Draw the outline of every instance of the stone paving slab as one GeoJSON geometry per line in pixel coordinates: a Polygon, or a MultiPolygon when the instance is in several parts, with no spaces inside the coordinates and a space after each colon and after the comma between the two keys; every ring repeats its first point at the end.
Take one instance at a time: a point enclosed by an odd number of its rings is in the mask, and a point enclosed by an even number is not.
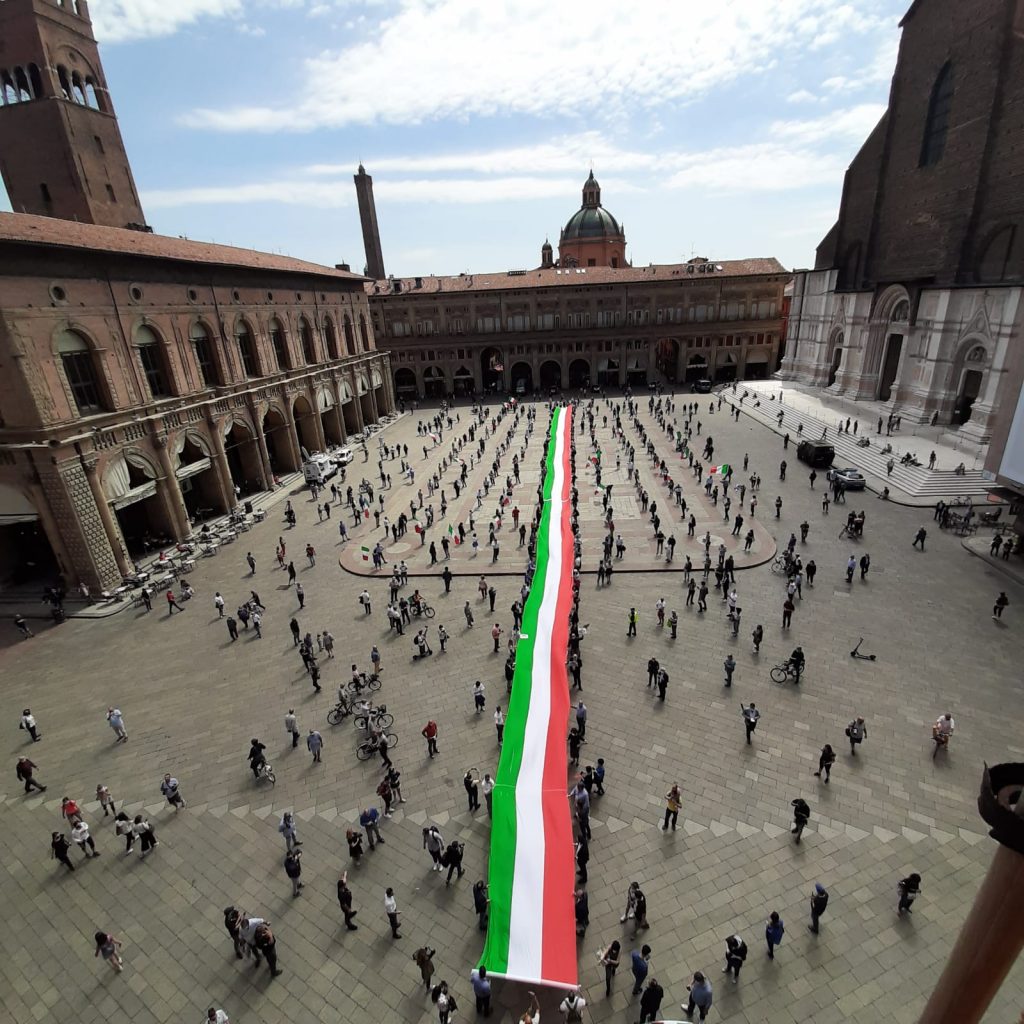
{"type": "MultiPolygon", "coordinates": [[[[490,713],[506,697],[501,665],[486,630],[465,628],[461,605],[477,606],[473,580],[457,580],[446,597],[439,579],[419,583],[453,636],[447,654],[414,663],[409,639],[388,634],[381,611],[386,581],[367,581],[376,602],[368,620],[354,601],[362,586],[328,557],[297,566],[307,594],[303,611],[272,561],[278,535],[297,553],[309,538],[324,548],[312,503],[296,502],[300,525],[285,536],[275,515],[248,535],[259,566],[252,581],[238,545],[196,566],[197,597],[182,614],[128,612],[107,620],[69,622],[2,650],[7,726],[0,891],[9,914],[0,942],[0,1018],[21,1021],[199,1021],[212,1003],[239,1022],[437,1020],[410,954],[428,941],[468,1020],[474,1013],[466,974],[482,948],[469,889],[485,872],[490,836],[485,811],[469,813],[460,779],[468,767],[492,770],[499,754],[490,713]],[[357,762],[352,724],[329,727],[324,717],[353,660],[365,668],[372,642],[384,655],[382,699],[394,715],[405,804],[381,827],[386,843],[352,866],[343,835],[374,795],[380,762],[357,762]],[[265,915],[275,924],[284,974],[279,979],[234,958],[220,919],[229,902],[265,915]],[[80,799],[102,855],[68,875],[47,856],[64,793],[80,799]],[[99,780],[133,811],[151,808],[160,846],[146,859],[127,855],[92,799],[99,780]],[[429,820],[466,844],[466,876],[447,889],[422,850],[421,828],[429,820]],[[216,589],[235,606],[254,586],[268,607],[262,641],[249,632],[233,645],[211,604],[216,589]],[[322,663],[324,691],[311,690],[286,625],[293,614],[312,633],[331,628],[338,657],[322,663]],[[289,807],[298,813],[306,889],[292,900],[276,823],[289,807]],[[304,745],[293,751],[282,722],[288,707],[325,735],[323,762],[314,766],[304,745]],[[92,956],[92,933],[101,926],[124,940],[125,973],[116,977],[92,956]],[[276,787],[255,786],[244,759],[251,736],[261,736],[277,772],[276,787]],[[348,867],[360,930],[346,933],[335,899],[335,880],[348,867]],[[12,775],[21,752],[31,755],[48,793],[26,799],[12,775]],[[403,939],[391,942],[381,903],[385,885],[394,885],[403,917],[403,939]],[[190,807],[175,815],[157,790],[165,769],[178,776],[190,807]],[[111,702],[124,710],[130,741],[117,746],[103,716],[111,702]],[[419,731],[428,716],[439,722],[441,756],[430,761],[419,731]],[[31,747],[15,719],[31,705],[45,738],[31,747]],[[487,714],[474,715],[471,689],[477,677],[487,685],[487,714]]],[[[805,517],[812,527],[803,555],[819,563],[818,586],[805,588],[789,631],[779,628],[784,583],[765,566],[739,575],[743,628],[733,640],[719,600],[701,617],[681,606],[678,640],[657,628],[652,604],[662,590],[679,601],[681,578],[620,571],[606,589],[584,583],[581,616],[592,625],[583,646],[583,686],[590,714],[583,762],[608,761],[607,794],[595,800],[589,886],[592,925],[579,946],[580,977],[596,1021],[635,1021],[627,967],[607,1000],[594,952],[615,937],[632,949],[632,927],[618,923],[629,881],[642,881],[649,898],[654,970],[666,989],[665,1008],[677,1009],[693,970],[706,970],[715,985],[714,1021],[843,1021],[869,1013],[884,1021],[916,1021],[994,852],[973,804],[983,763],[1020,757],[1019,728],[1005,709],[1020,706],[1019,587],[930,526],[927,553],[910,548],[922,513],[876,502],[855,552],[871,551],[873,572],[847,587],[843,567],[851,550],[803,477],[778,485],[785,502],[782,520],[763,520],[767,536],[782,543],[805,517]],[[738,986],[721,983],[723,938],[738,929],[752,949],[738,986]],[[800,642],[809,664],[799,689],[772,684],[767,672],[800,642]],[[948,709],[959,725],[948,757],[931,760],[927,724],[948,709]],[[922,874],[924,891],[909,919],[895,917],[895,882],[912,869],[922,874]],[[804,930],[808,893],[816,880],[828,885],[833,898],[817,939],[804,930]],[[782,913],[788,932],[774,963],[763,955],[762,924],[771,908],[782,913]],[[677,780],[685,793],[678,832],[661,832],[662,795],[677,780]],[[653,653],[670,671],[668,701],[663,705],[646,689],[646,661],[653,653]],[[789,801],[799,794],[813,806],[802,845],[791,842],[789,801]],[[738,704],[754,699],[764,714],[752,745],[744,744],[738,704]],[[864,714],[870,732],[856,759],[844,747],[843,725],[864,714]],[[811,775],[824,741],[839,753],[829,787],[811,775]],[[730,650],[739,664],[731,694],[722,687],[721,662],[730,650]],[[1012,601],[1003,623],[990,621],[991,602],[1001,588],[1012,601]],[[641,609],[638,638],[625,638],[628,605],[641,609]],[[761,654],[753,655],[748,634],[758,621],[766,627],[761,654]],[[849,659],[858,635],[877,663],[849,659]]],[[[741,464],[744,450],[767,481],[781,454],[779,439],[745,419],[732,424],[716,421],[716,458],[741,464]]],[[[1024,995],[1024,971],[1017,965],[985,1019],[1014,1018],[1024,995]]],[[[521,986],[495,984],[495,1020],[509,1020],[526,1005],[521,986]]],[[[499,578],[497,609],[507,630],[514,582],[499,578]]],[[[395,432],[413,445],[416,424],[407,416],[395,432]]],[[[545,1019],[555,1019],[556,994],[544,994],[545,1019]]],[[[622,568],[642,564],[634,545],[622,568]]]]}

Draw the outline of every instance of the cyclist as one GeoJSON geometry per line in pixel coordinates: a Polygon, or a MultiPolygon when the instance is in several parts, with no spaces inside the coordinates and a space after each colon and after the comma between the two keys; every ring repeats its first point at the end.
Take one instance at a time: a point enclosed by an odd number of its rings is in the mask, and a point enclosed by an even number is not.
{"type": "Polygon", "coordinates": [[[955,721],[948,712],[937,719],[933,727],[933,738],[936,745],[936,751],[941,747],[947,746],[955,728],[955,721]]]}
{"type": "Polygon", "coordinates": [[[252,738],[250,750],[247,756],[255,779],[259,780],[260,772],[267,760],[264,755],[265,745],[260,742],[258,738],[252,738]]]}
{"type": "Polygon", "coordinates": [[[801,646],[797,646],[792,653],[787,663],[788,667],[794,673],[796,685],[800,683],[800,677],[804,668],[805,662],[805,656],[801,646]]]}
{"type": "Polygon", "coordinates": [[[418,615],[422,614],[422,609],[424,602],[424,600],[417,587],[409,601],[410,607],[413,613],[414,614],[418,615]]]}

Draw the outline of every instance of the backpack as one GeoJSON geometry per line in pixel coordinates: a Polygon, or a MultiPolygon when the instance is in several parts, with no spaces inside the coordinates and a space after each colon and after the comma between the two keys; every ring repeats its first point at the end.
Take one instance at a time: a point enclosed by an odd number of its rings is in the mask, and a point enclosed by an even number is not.
{"type": "Polygon", "coordinates": [[[570,1022],[577,1022],[577,1024],[583,1021],[582,1013],[578,998],[573,996],[566,999],[567,1005],[565,1020],[566,1024],[570,1024],[570,1022]]]}

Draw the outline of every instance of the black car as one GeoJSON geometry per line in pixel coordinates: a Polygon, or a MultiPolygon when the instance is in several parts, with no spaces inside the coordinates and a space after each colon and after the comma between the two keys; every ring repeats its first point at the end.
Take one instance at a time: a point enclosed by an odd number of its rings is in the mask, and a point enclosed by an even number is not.
{"type": "Polygon", "coordinates": [[[706,394],[711,392],[713,388],[713,382],[709,379],[700,379],[695,382],[693,386],[694,392],[699,393],[706,394]]]}
{"type": "Polygon", "coordinates": [[[832,445],[824,442],[804,440],[800,442],[797,448],[797,455],[800,460],[815,468],[827,468],[831,466],[835,458],[835,450],[832,445]]]}

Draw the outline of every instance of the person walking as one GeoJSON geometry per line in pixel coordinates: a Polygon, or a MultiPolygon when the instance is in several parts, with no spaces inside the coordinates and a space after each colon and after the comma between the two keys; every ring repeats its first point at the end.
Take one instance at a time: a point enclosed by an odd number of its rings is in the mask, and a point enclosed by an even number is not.
{"type": "Polygon", "coordinates": [[[119,708],[109,707],[107,713],[106,718],[116,737],[116,742],[126,742],[128,738],[122,713],[119,708]]]}
{"type": "Polygon", "coordinates": [[[286,843],[286,852],[290,851],[302,845],[301,841],[298,840],[295,819],[293,812],[289,810],[284,812],[278,827],[278,831],[283,837],[286,843]]]}
{"type": "Polygon", "coordinates": [[[186,802],[181,794],[178,780],[170,775],[170,773],[165,773],[160,788],[161,793],[165,796],[169,805],[174,807],[176,813],[187,806],[186,802]]]}
{"type": "Polygon", "coordinates": [[[763,640],[763,625],[758,624],[752,632],[752,640],[755,654],[759,654],[760,647],[763,640]]]}
{"type": "Polygon", "coordinates": [[[711,984],[700,971],[694,973],[691,982],[687,987],[689,993],[689,999],[686,1005],[686,1018],[693,1018],[694,1010],[699,1010],[699,1020],[703,1023],[713,1003],[713,992],[711,984]]]}
{"type": "Polygon", "coordinates": [[[911,907],[921,890],[921,876],[917,873],[912,873],[898,883],[897,889],[899,897],[897,912],[901,916],[904,912],[912,913],[911,907]]]}
{"type": "Polygon", "coordinates": [[[836,760],[836,756],[830,744],[825,744],[820,753],[818,770],[813,774],[817,777],[821,777],[824,772],[824,781],[826,785],[830,782],[830,774],[832,767],[836,760]]]}
{"type": "Polygon", "coordinates": [[[790,628],[791,624],[792,615],[795,610],[795,605],[791,597],[787,595],[783,605],[782,626],[783,629],[790,628]]]}
{"type": "Polygon", "coordinates": [[[178,604],[174,594],[173,589],[167,589],[165,596],[168,607],[168,612],[169,616],[172,615],[174,610],[182,611],[185,610],[182,606],[178,604]]]}
{"type": "Polygon", "coordinates": [[[639,1024],[648,1024],[655,1021],[658,1017],[661,1004],[664,997],[664,989],[655,978],[650,978],[641,998],[639,1012],[639,1024]]]}
{"type": "Polygon", "coordinates": [[[28,624],[24,617],[18,612],[14,617],[14,624],[21,634],[23,639],[31,638],[35,635],[28,625],[28,624]]]}
{"type": "Polygon", "coordinates": [[[323,743],[323,739],[320,732],[311,728],[307,735],[307,749],[311,752],[313,763],[320,763],[323,743]]]}
{"type": "Polygon", "coordinates": [[[294,709],[289,709],[285,717],[285,722],[286,732],[291,736],[292,744],[293,750],[298,746],[300,735],[297,719],[294,709]]]}
{"type": "Polygon", "coordinates": [[[666,808],[663,823],[661,827],[663,831],[667,831],[671,818],[671,826],[673,831],[677,830],[678,815],[681,805],[681,792],[678,784],[673,784],[666,796],[666,808]]]}
{"type": "Polygon", "coordinates": [[[606,986],[606,998],[611,996],[612,983],[621,961],[621,943],[615,939],[601,954],[600,963],[604,969],[606,986]]]}
{"type": "Polygon", "coordinates": [[[748,953],[747,945],[740,935],[735,934],[726,938],[726,948],[724,974],[732,974],[733,983],[737,984],[740,971],[748,953]]]}
{"type": "Polygon", "coordinates": [[[265,958],[272,977],[278,977],[282,972],[278,967],[276,947],[276,939],[268,923],[264,921],[255,930],[253,934],[252,946],[255,965],[259,966],[261,954],[265,958]]]}
{"type": "Polygon", "coordinates": [[[794,810],[794,823],[790,833],[795,834],[795,840],[798,845],[801,841],[802,833],[809,819],[811,811],[809,805],[801,798],[797,798],[790,802],[794,810]]]}
{"type": "Polygon", "coordinates": [[[867,732],[865,721],[862,717],[857,717],[846,727],[845,732],[850,741],[851,755],[856,757],[856,747],[866,738],[867,732]]]}
{"type": "Polygon", "coordinates": [[[34,779],[34,771],[38,766],[29,759],[24,757],[19,759],[16,765],[16,776],[18,780],[23,782],[25,791],[27,793],[34,789],[44,793],[47,788],[34,779]]]}
{"type": "Polygon", "coordinates": [[[27,731],[33,742],[38,742],[43,737],[38,731],[36,720],[32,714],[31,709],[24,708],[19,724],[19,729],[27,731]]]}
{"type": "Polygon", "coordinates": [[[916,548],[919,544],[922,552],[925,550],[925,541],[927,534],[926,528],[920,527],[915,536],[912,547],[916,548]]]}
{"type": "Polygon", "coordinates": [[[344,920],[347,930],[358,930],[358,926],[352,923],[358,912],[352,908],[353,896],[347,882],[347,870],[341,874],[337,883],[337,894],[339,905],[344,916],[344,920]]]}
{"type": "Polygon", "coordinates": [[[505,724],[505,716],[499,704],[494,713],[494,721],[497,737],[497,741],[500,747],[503,741],[503,735],[505,724]]]}
{"type": "Polygon", "coordinates": [[[1001,619],[1004,609],[1008,606],[1009,602],[1008,598],[1005,592],[1000,592],[1000,593],[994,604],[992,616],[993,619],[1001,619]]]}
{"type": "Polygon", "coordinates": [[[644,944],[639,951],[634,949],[631,954],[631,969],[634,979],[632,995],[637,995],[641,993],[642,986],[649,972],[649,963],[652,951],[650,945],[644,944]]]}
{"type": "Polygon", "coordinates": [[[376,807],[371,806],[363,809],[360,814],[359,823],[365,832],[371,851],[375,849],[377,844],[382,844],[386,843],[381,835],[379,826],[380,820],[380,813],[376,807]]]}
{"type": "Polygon", "coordinates": [[[748,745],[751,744],[751,738],[757,726],[760,717],[760,713],[756,708],[755,704],[752,701],[748,706],[744,706],[741,702],[741,712],[744,722],[746,733],[746,741],[748,745]]]}
{"type": "Polygon", "coordinates": [[[110,790],[106,785],[99,783],[96,788],[96,798],[100,805],[104,811],[104,817],[110,816],[111,814],[116,813],[116,806],[110,790]]]}
{"type": "Polygon", "coordinates": [[[394,895],[394,891],[392,887],[387,887],[385,891],[384,904],[385,912],[390,926],[393,940],[401,937],[399,929],[399,919],[400,915],[398,909],[397,901],[394,895]]]}
{"type": "Polygon", "coordinates": [[[256,569],[256,561],[250,550],[246,555],[246,562],[248,563],[250,571],[250,576],[255,575],[256,569]]]}
{"type": "Polygon", "coordinates": [[[781,943],[785,931],[784,924],[778,912],[773,911],[766,922],[765,933],[768,958],[774,960],[774,948],[781,943]]]}
{"type": "Polygon", "coordinates": [[[287,851],[283,864],[287,876],[291,881],[293,898],[298,897],[305,885],[301,882],[301,862],[302,850],[291,849],[287,851]]]}
{"type": "Polygon", "coordinates": [[[430,854],[432,861],[432,870],[443,871],[442,858],[445,847],[443,837],[436,825],[432,825],[422,830],[424,848],[430,854]]]}
{"type": "Polygon", "coordinates": [[[226,623],[231,642],[237,641],[239,636],[237,622],[234,617],[229,615],[226,619],[226,623]]]}
{"type": "Polygon", "coordinates": [[[62,833],[58,832],[51,832],[51,859],[55,859],[62,864],[69,870],[73,872],[75,868],[69,857],[70,843],[66,836],[62,833]]]}
{"type": "Polygon", "coordinates": [[[829,895],[826,889],[819,883],[816,882],[810,898],[810,904],[811,924],[808,925],[808,929],[815,934],[819,934],[819,922],[827,907],[829,899],[829,895]]]}
{"type": "Polygon", "coordinates": [[[134,836],[140,840],[140,856],[143,858],[153,849],[160,844],[155,838],[155,831],[151,823],[144,819],[142,815],[138,813],[133,820],[132,829],[134,836]]]}
{"type": "Polygon", "coordinates": [[[112,934],[98,931],[94,934],[95,948],[94,958],[101,956],[116,973],[121,973],[123,969],[123,961],[119,953],[122,943],[112,934]]]}
{"type": "Polygon", "coordinates": [[[474,615],[469,600],[466,600],[464,607],[464,613],[466,620],[467,628],[472,628],[474,624],[474,615]]]}

